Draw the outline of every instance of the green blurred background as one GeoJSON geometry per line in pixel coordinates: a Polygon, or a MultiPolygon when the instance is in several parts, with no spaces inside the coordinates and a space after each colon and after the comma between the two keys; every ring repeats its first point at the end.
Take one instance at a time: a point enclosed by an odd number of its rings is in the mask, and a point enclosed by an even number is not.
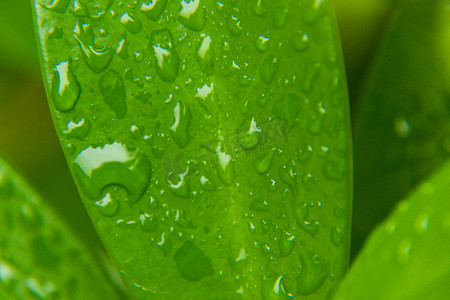
{"type": "MultiPolygon", "coordinates": [[[[31,183],[60,215],[76,235],[88,245],[94,252],[102,248],[80,200],[63,156],[49,113],[38,61],[37,49],[34,34],[30,0],[2,1],[0,3],[0,151],[31,183]]],[[[395,1],[381,0],[334,0],[341,36],[347,73],[352,113],[358,105],[356,100],[378,44],[392,13],[392,7],[395,1]]],[[[367,226],[364,224],[353,224],[353,226],[367,226]]]]}

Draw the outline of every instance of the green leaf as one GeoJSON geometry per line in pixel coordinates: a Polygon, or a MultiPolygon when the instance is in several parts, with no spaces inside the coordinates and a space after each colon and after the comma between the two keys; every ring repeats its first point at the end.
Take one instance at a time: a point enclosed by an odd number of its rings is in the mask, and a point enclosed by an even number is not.
{"type": "Polygon", "coordinates": [[[108,299],[118,299],[117,292],[97,262],[87,255],[88,252],[64,226],[60,220],[42,203],[40,198],[0,156],[0,295],[1,299],[100,299],[104,297],[108,299]]]}
{"type": "Polygon", "coordinates": [[[189,1],[90,1],[78,0],[57,11],[38,0],[35,4],[44,75],[51,112],[69,164],[87,209],[104,243],[134,295],[139,298],[175,299],[179,297],[197,299],[231,299],[239,295],[245,299],[268,299],[310,294],[321,299],[331,294],[345,273],[348,259],[351,167],[349,159],[348,108],[344,74],[333,14],[328,1],[189,1]],[[49,32],[62,32],[61,38],[53,38],[49,32]]]}
{"type": "Polygon", "coordinates": [[[392,215],[379,226],[370,237],[364,248],[352,266],[335,299],[360,299],[368,295],[373,299],[446,299],[450,292],[450,257],[447,252],[450,247],[450,186],[449,182],[450,174],[450,161],[448,161],[431,178],[422,184],[405,200],[400,202],[392,215]]]}
{"type": "Polygon", "coordinates": [[[397,16],[381,47],[355,114],[354,133],[355,193],[352,250],[355,254],[361,246],[368,233],[387,215],[394,205],[416,186],[419,182],[431,174],[450,154],[450,54],[448,50],[450,43],[450,9],[447,0],[415,0],[402,2],[397,12],[397,16]]]}

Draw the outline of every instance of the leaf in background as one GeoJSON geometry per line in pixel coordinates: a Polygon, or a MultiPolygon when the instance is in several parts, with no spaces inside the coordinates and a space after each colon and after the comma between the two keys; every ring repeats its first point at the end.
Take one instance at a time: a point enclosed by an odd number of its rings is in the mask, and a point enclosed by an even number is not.
{"type": "Polygon", "coordinates": [[[371,299],[446,299],[450,293],[450,257],[449,253],[450,245],[450,160],[441,167],[442,168],[418,188],[405,200],[399,203],[393,214],[376,229],[369,239],[361,253],[352,266],[338,293],[337,299],[360,299],[369,294],[371,299]]]}
{"type": "Polygon", "coordinates": [[[354,137],[355,192],[353,230],[352,235],[352,254],[357,253],[368,233],[387,215],[391,208],[422,180],[432,173],[450,154],[450,75],[448,45],[450,45],[450,16],[449,1],[438,0],[428,1],[404,1],[399,10],[398,15],[381,47],[355,116],[354,137]]]}
{"type": "Polygon", "coordinates": [[[39,196],[8,166],[0,156],[0,299],[118,299],[117,292],[98,265],[89,255],[87,251],[62,224],[47,207],[42,204],[39,196]]]}
{"type": "Polygon", "coordinates": [[[329,1],[223,1],[101,1],[91,2],[78,0],[70,3],[36,1],[38,32],[42,49],[43,69],[51,110],[68,161],[88,211],[103,241],[136,298],[174,299],[178,297],[228,299],[236,297],[272,299],[300,295],[322,298],[333,293],[333,288],[344,276],[348,259],[351,169],[349,160],[348,105],[340,50],[337,45],[336,28],[329,1]],[[55,4],[64,6],[53,10],[55,4]]]}

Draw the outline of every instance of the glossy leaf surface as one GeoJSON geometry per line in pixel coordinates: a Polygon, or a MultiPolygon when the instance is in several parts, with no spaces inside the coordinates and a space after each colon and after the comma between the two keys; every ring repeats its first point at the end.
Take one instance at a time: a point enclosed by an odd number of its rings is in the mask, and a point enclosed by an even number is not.
{"type": "Polygon", "coordinates": [[[337,299],[360,299],[370,294],[370,299],[446,299],[450,292],[450,257],[447,252],[450,247],[450,162],[446,162],[437,173],[419,187],[405,200],[399,203],[393,214],[377,228],[352,266],[338,293],[337,299]]]}
{"type": "Polygon", "coordinates": [[[328,1],[164,1],[78,1],[35,2],[44,74],[52,114],[69,164],[91,217],[103,241],[136,298],[174,299],[178,297],[226,299],[275,299],[306,295],[320,299],[333,293],[334,286],[342,279],[347,266],[349,225],[351,168],[349,160],[348,107],[342,63],[333,15],[328,1]]]}
{"type": "Polygon", "coordinates": [[[104,270],[100,269],[99,264],[87,255],[87,249],[83,247],[46,206],[41,201],[40,197],[9,167],[0,156],[0,299],[100,299],[104,297],[108,299],[118,299],[117,292],[105,275],[104,270]]]}

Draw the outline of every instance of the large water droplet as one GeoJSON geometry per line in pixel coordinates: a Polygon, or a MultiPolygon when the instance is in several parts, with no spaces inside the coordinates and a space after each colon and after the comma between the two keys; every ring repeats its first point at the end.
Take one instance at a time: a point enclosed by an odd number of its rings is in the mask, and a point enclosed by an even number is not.
{"type": "Polygon", "coordinates": [[[285,234],[283,234],[279,241],[280,245],[280,256],[283,257],[290,255],[292,250],[295,245],[295,236],[287,233],[285,234]]]}
{"type": "Polygon", "coordinates": [[[130,32],[134,34],[139,33],[142,29],[142,24],[140,20],[132,14],[126,12],[120,17],[120,21],[125,28],[130,32]]]}
{"type": "Polygon", "coordinates": [[[83,23],[78,19],[74,31],[74,38],[78,43],[80,47],[83,58],[87,65],[95,72],[99,73],[103,71],[110,63],[113,57],[115,52],[112,50],[110,45],[107,45],[102,48],[97,48],[95,45],[95,38],[93,30],[90,24],[86,23],[83,23]]]}
{"type": "Polygon", "coordinates": [[[297,180],[296,177],[297,177],[295,171],[294,166],[290,164],[286,165],[283,165],[278,168],[278,172],[281,180],[293,190],[294,194],[296,193],[297,180]]]}
{"type": "Polygon", "coordinates": [[[269,84],[272,82],[275,75],[278,69],[278,59],[272,55],[270,55],[265,59],[261,65],[259,72],[260,77],[265,84],[269,84]]]}
{"type": "Polygon", "coordinates": [[[129,56],[128,51],[129,42],[128,41],[126,38],[127,37],[123,37],[121,41],[120,40],[119,45],[116,51],[120,58],[121,57],[123,59],[128,59],[129,56]]]}
{"type": "Polygon", "coordinates": [[[70,1],[71,0],[52,0],[51,4],[47,5],[41,4],[42,5],[46,8],[52,11],[60,13],[64,13],[65,12],[70,1]]]}
{"type": "Polygon", "coordinates": [[[178,174],[174,174],[173,172],[169,174],[168,183],[169,190],[175,195],[181,197],[185,198],[189,197],[189,179],[188,175],[189,171],[189,167],[187,167],[185,171],[185,172],[178,174]]]}
{"type": "Polygon", "coordinates": [[[160,16],[164,10],[167,3],[167,0],[144,0],[140,7],[140,10],[150,19],[154,21],[156,21],[160,16]]]}
{"type": "Polygon", "coordinates": [[[268,48],[270,40],[269,38],[262,35],[261,35],[257,37],[256,42],[256,46],[257,50],[261,52],[265,52],[268,48]]]}
{"type": "Polygon", "coordinates": [[[227,185],[231,185],[235,179],[235,175],[234,162],[230,154],[228,154],[222,149],[223,143],[220,143],[217,148],[216,150],[219,167],[218,168],[217,167],[219,176],[223,183],[227,185]]]}
{"type": "Polygon", "coordinates": [[[261,137],[261,130],[258,126],[255,120],[255,116],[251,116],[246,120],[245,120],[237,132],[239,141],[241,146],[245,149],[251,149],[255,148],[258,144],[261,137]]]}
{"type": "Polygon", "coordinates": [[[72,110],[76,103],[80,95],[80,86],[75,76],[72,71],[71,64],[70,60],[68,61],[62,62],[57,65],[54,70],[54,74],[52,84],[52,98],[56,109],[61,112],[66,111],[72,110]]]}
{"type": "Polygon", "coordinates": [[[200,44],[197,54],[198,54],[200,66],[205,73],[209,74],[209,75],[213,73],[214,69],[214,65],[215,55],[214,50],[211,44],[212,42],[210,36],[205,36],[200,44]]]}
{"type": "Polygon", "coordinates": [[[275,8],[274,12],[273,23],[274,28],[280,29],[280,28],[284,27],[287,22],[288,18],[288,9],[284,7],[280,6],[280,7],[275,8]]]}
{"type": "Polygon", "coordinates": [[[297,224],[301,228],[306,232],[312,235],[313,237],[318,232],[320,225],[318,221],[314,219],[310,219],[309,216],[309,206],[311,206],[307,203],[306,202],[302,203],[298,206],[294,207],[296,216],[295,214],[297,224]]]}
{"type": "Polygon", "coordinates": [[[160,242],[157,243],[157,245],[163,252],[164,256],[167,256],[171,251],[173,247],[173,245],[171,240],[169,237],[168,233],[164,232],[161,234],[161,238],[160,242]]]}
{"type": "Polygon", "coordinates": [[[262,295],[264,300],[279,300],[283,299],[287,300],[292,298],[289,296],[284,285],[283,284],[283,278],[284,274],[282,274],[277,277],[273,277],[269,279],[263,279],[262,286],[262,295]]]}
{"type": "Polygon", "coordinates": [[[114,143],[95,148],[89,147],[82,151],[74,160],[74,169],[77,180],[83,191],[87,196],[93,199],[97,198],[106,186],[116,184],[125,188],[128,193],[128,198],[131,203],[137,202],[147,187],[151,174],[151,164],[143,152],[138,149],[128,149],[125,145],[115,142],[114,143]]]}
{"type": "Polygon", "coordinates": [[[255,161],[255,165],[258,172],[258,173],[262,174],[266,173],[269,168],[274,156],[276,149],[277,148],[273,148],[268,150],[267,149],[266,153],[255,161]]]}
{"type": "Polygon", "coordinates": [[[307,295],[312,293],[316,291],[324,283],[326,279],[329,274],[329,262],[322,257],[320,257],[312,252],[306,254],[302,253],[298,254],[301,261],[301,274],[298,280],[298,293],[302,295],[307,295]]]}
{"type": "Polygon", "coordinates": [[[213,117],[214,121],[216,121],[217,117],[217,112],[216,95],[214,91],[214,87],[213,83],[209,84],[211,85],[205,84],[200,88],[197,88],[197,92],[195,96],[195,97],[202,106],[207,112],[209,117],[213,117]]]}
{"type": "Polygon", "coordinates": [[[205,15],[201,0],[181,0],[181,8],[178,14],[180,19],[181,23],[190,29],[195,31],[199,31],[203,28],[205,21],[205,15]]]}
{"type": "Polygon", "coordinates": [[[180,59],[174,47],[172,35],[168,29],[163,29],[161,30],[157,30],[152,32],[151,37],[150,47],[153,53],[155,61],[156,69],[159,75],[162,80],[170,82],[175,80],[178,74],[180,59]]]}
{"type": "Polygon", "coordinates": [[[187,106],[182,102],[178,102],[175,107],[173,111],[174,111],[174,122],[170,128],[171,133],[173,138],[179,147],[184,147],[188,143],[190,139],[189,132],[190,121],[191,117],[190,112],[187,106]]]}
{"type": "Polygon", "coordinates": [[[190,281],[198,281],[205,277],[213,274],[213,269],[211,259],[199,248],[195,244],[190,241],[186,241],[176,252],[173,256],[176,264],[177,269],[184,278],[190,281]]]}
{"type": "Polygon", "coordinates": [[[64,134],[69,138],[75,138],[79,140],[85,140],[87,137],[90,131],[91,127],[91,123],[86,119],[82,118],[79,118],[75,121],[71,120],[67,125],[67,129],[63,131],[63,135],[64,134]]]}
{"type": "Polygon", "coordinates": [[[117,71],[111,69],[104,73],[100,79],[99,84],[99,88],[104,100],[111,110],[115,112],[118,118],[123,118],[126,114],[127,110],[126,101],[126,93],[122,77],[117,71]]]}
{"type": "Polygon", "coordinates": [[[142,215],[141,213],[139,217],[140,221],[140,226],[143,231],[148,232],[155,232],[158,227],[158,223],[157,219],[154,214],[150,213],[143,213],[142,215]]]}

